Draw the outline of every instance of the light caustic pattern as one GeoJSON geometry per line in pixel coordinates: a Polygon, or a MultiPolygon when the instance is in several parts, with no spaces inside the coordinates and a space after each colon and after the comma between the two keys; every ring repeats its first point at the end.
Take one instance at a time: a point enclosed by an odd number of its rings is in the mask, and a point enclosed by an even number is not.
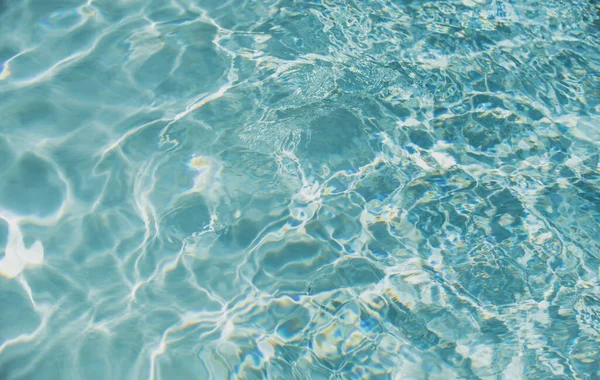
{"type": "Polygon", "coordinates": [[[1,0],[0,5],[0,289],[0,379],[453,379],[592,379],[600,377],[600,23],[598,2],[578,0],[313,1],[189,0],[1,0]]]}

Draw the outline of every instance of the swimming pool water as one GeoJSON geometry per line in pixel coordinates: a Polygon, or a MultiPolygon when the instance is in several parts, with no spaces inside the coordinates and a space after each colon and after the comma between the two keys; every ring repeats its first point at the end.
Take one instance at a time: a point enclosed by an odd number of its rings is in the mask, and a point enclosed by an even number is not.
{"type": "Polygon", "coordinates": [[[594,0],[372,0],[1,0],[0,5],[0,289],[0,379],[600,379],[600,5],[594,0]]]}

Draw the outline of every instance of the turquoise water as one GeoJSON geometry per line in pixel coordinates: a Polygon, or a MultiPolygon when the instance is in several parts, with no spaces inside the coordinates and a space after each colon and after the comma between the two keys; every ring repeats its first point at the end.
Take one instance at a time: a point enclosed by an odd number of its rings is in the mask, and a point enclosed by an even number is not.
{"type": "Polygon", "coordinates": [[[600,379],[600,7],[596,1],[556,0],[449,0],[443,1],[275,0],[0,0],[0,328],[0,380],[15,379],[600,379]]]}

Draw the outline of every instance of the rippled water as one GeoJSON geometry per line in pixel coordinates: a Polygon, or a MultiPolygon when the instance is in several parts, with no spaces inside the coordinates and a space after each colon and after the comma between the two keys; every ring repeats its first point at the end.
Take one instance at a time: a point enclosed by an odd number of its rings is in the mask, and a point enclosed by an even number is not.
{"type": "Polygon", "coordinates": [[[448,0],[444,1],[278,0],[1,0],[0,5],[0,247],[0,379],[512,379],[598,379],[600,375],[600,6],[594,0],[448,0]]]}

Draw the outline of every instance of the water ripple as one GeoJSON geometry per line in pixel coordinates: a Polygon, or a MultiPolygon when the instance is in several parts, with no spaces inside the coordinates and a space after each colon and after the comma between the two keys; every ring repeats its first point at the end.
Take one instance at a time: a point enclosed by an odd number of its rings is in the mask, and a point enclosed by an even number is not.
{"type": "Polygon", "coordinates": [[[210,1],[0,0],[0,303],[0,379],[270,378],[433,378],[597,378],[600,374],[600,242],[600,9],[594,1],[463,0],[427,1],[210,1]]]}

